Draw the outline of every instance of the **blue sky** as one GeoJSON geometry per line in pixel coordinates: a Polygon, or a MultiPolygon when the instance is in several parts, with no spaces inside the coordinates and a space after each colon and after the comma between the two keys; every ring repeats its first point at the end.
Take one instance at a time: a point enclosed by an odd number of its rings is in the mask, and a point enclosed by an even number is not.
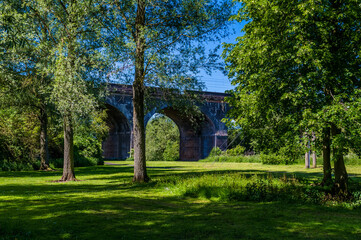
{"type": "MultiPolygon", "coordinates": [[[[206,87],[205,91],[216,92],[224,92],[233,88],[235,87],[233,86],[232,86],[230,81],[227,76],[223,75],[223,73],[219,71],[214,71],[211,76],[207,75],[208,74],[202,73],[200,74],[201,78],[201,80],[205,83],[206,87]]],[[[226,38],[222,39],[222,44],[223,42],[228,43],[234,43],[236,42],[236,38],[244,34],[241,31],[244,25],[243,23],[235,22],[234,21],[230,28],[231,35],[230,33],[226,38]],[[233,30],[234,30],[234,34],[233,35],[233,30]]],[[[222,54],[223,49],[220,49],[218,54],[222,54]]],[[[210,44],[211,47],[217,45],[215,44],[210,44]]]]}

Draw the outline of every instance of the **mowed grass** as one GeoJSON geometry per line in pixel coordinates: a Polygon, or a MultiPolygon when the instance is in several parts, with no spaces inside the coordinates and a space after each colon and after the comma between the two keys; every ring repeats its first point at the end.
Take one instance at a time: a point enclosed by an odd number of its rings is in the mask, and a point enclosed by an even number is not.
{"type": "MultiPolygon", "coordinates": [[[[322,168],[304,170],[302,165],[271,166],[254,163],[215,163],[193,162],[148,162],[148,172],[153,180],[148,184],[135,184],[131,183],[133,172],[132,162],[113,162],[118,165],[109,165],[76,169],[77,182],[58,183],[52,182],[61,178],[61,171],[45,172],[0,172],[0,239],[361,239],[361,208],[352,209],[338,206],[325,206],[297,201],[270,201],[266,202],[244,201],[226,201],[209,198],[183,196],[175,181],[197,181],[197,177],[216,181],[217,177],[267,175],[275,178],[294,177],[301,177],[310,181],[316,180],[322,177],[322,168]]],[[[361,178],[361,166],[349,166],[348,170],[353,182],[359,183],[361,178]]]]}

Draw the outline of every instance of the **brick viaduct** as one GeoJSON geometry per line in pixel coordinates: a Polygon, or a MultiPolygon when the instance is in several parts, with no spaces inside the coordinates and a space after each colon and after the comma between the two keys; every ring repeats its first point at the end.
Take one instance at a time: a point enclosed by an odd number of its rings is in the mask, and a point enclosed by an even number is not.
{"type": "MultiPolygon", "coordinates": [[[[208,156],[212,148],[215,146],[225,149],[227,144],[227,129],[225,125],[222,121],[228,109],[228,105],[224,101],[226,94],[209,92],[197,92],[203,100],[199,107],[203,115],[200,121],[198,130],[195,130],[190,121],[184,113],[171,106],[163,100],[159,99],[159,104],[146,112],[144,122],[145,126],[154,114],[161,113],[172,119],[179,128],[180,136],[180,160],[187,161],[192,161],[202,159],[208,156]]],[[[106,106],[108,109],[108,124],[110,128],[108,137],[103,143],[104,157],[107,159],[124,159],[129,156],[129,152],[132,147],[132,127],[133,115],[132,92],[132,87],[128,85],[123,85],[111,84],[110,91],[106,99],[106,106]]]]}

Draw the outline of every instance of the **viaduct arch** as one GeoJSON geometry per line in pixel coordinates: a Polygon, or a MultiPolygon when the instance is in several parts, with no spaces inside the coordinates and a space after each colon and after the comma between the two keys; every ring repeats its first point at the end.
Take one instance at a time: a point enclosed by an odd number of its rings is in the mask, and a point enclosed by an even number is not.
{"type": "MultiPolygon", "coordinates": [[[[216,146],[224,150],[227,144],[227,129],[225,125],[222,121],[229,107],[224,101],[226,94],[207,92],[198,92],[205,101],[199,106],[203,116],[198,120],[196,129],[187,116],[179,110],[170,106],[166,102],[162,102],[146,113],[144,123],[146,125],[155,113],[161,113],[173,120],[179,129],[180,135],[180,160],[187,161],[193,161],[202,159],[208,156],[212,148],[216,146]]],[[[110,88],[110,93],[106,99],[106,106],[108,110],[108,116],[107,123],[109,127],[109,134],[107,138],[103,143],[103,154],[105,158],[114,160],[127,158],[131,149],[133,144],[132,133],[133,121],[132,123],[133,114],[132,91],[132,87],[128,85],[124,85],[112,84],[110,88]]]]}

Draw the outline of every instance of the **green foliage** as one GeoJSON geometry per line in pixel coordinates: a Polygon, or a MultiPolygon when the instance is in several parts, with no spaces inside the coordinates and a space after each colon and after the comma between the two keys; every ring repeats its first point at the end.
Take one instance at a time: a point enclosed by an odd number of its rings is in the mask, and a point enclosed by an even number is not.
{"type": "Polygon", "coordinates": [[[147,126],[146,133],[146,156],[147,160],[154,161],[174,161],[179,159],[179,132],[178,128],[174,122],[166,116],[162,115],[158,115],[150,121],[147,126]]]}
{"type": "Polygon", "coordinates": [[[287,146],[282,147],[278,150],[276,154],[280,155],[278,156],[283,156],[286,158],[287,158],[286,164],[298,162],[304,155],[307,150],[304,146],[300,146],[300,143],[298,142],[294,142],[290,144],[285,145],[287,146]]]}
{"type": "Polygon", "coordinates": [[[103,1],[102,15],[98,16],[109,30],[105,32],[109,44],[107,49],[110,56],[114,57],[114,61],[120,63],[119,68],[123,71],[116,71],[116,78],[128,83],[133,81],[137,58],[141,52],[136,52],[136,48],[141,47],[144,52],[144,66],[137,66],[147,71],[142,82],[148,86],[155,86],[165,89],[171,89],[165,96],[168,100],[174,93],[185,92],[189,90],[201,90],[203,85],[197,77],[199,70],[203,68],[208,73],[215,69],[223,67],[218,61],[218,57],[214,50],[207,52],[205,43],[211,41],[219,43],[220,37],[226,34],[227,22],[232,10],[233,4],[229,1],[180,0],[168,1],[159,0],[153,1],[117,1],[103,1]],[[136,24],[141,13],[135,10],[145,8],[145,18],[143,23],[138,21],[140,29],[136,24]],[[128,16],[120,19],[119,16],[128,16]],[[136,34],[137,28],[140,33],[136,34]]]}
{"type": "MultiPolygon", "coordinates": [[[[74,149],[75,155],[78,155],[84,158],[90,159],[92,158],[99,159],[98,165],[102,163],[102,148],[102,144],[103,140],[107,137],[108,131],[109,130],[105,120],[107,116],[106,111],[101,111],[97,110],[99,111],[92,112],[90,116],[86,121],[80,122],[76,129],[74,140],[74,149]]],[[[77,158],[77,156],[74,157],[77,158]]]]}
{"type": "MultiPolygon", "coordinates": [[[[106,111],[95,111],[89,117],[77,122],[76,130],[74,135],[74,166],[78,167],[99,165],[103,165],[104,161],[102,155],[102,143],[108,133],[108,127],[105,121],[106,116],[106,111]]],[[[53,159],[49,162],[56,168],[62,168],[63,164],[63,160],[59,159],[62,157],[63,139],[63,132],[60,125],[56,125],[50,135],[51,139],[51,148],[55,148],[53,151],[53,159]]]]}
{"type": "MultiPolygon", "coordinates": [[[[106,74],[104,56],[98,50],[102,48],[99,38],[100,26],[95,27],[95,22],[91,16],[96,9],[96,5],[89,1],[63,2],[41,1],[31,1],[21,2],[9,0],[0,2],[0,110],[11,106],[16,118],[20,119],[31,113],[31,119],[22,125],[22,139],[32,140],[31,144],[15,137],[20,131],[15,129],[4,130],[5,136],[0,136],[0,141],[4,141],[6,148],[0,147],[0,157],[6,157],[11,163],[19,162],[19,156],[35,164],[39,154],[40,123],[48,118],[58,120],[56,113],[64,114],[78,125],[86,125],[87,132],[74,138],[77,142],[75,147],[76,155],[80,158],[90,159],[94,157],[101,160],[101,151],[100,146],[102,138],[99,133],[99,126],[95,126],[98,121],[99,110],[97,106],[104,90],[100,83],[106,74]],[[45,113],[45,119],[41,117],[41,112],[45,113]],[[31,131],[31,136],[23,130],[31,131]],[[94,122],[93,126],[89,126],[89,122],[94,122]]],[[[49,128],[56,128],[50,130],[49,147],[53,158],[59,157],[59,153],[62,148],[62,134],[58,130],[62,123],[54,121],[49,128]]],[[[84,130],[79,129],[76,134],[84,130]]]]}
{"type": "Polygon", "coordinates": [[[233,149],[230,149],[225,152],[220,150],[219,148],[213,148],[210,154],[207,158],[200,160],[203,162],[230,162],[259,163],[271,165],[278,165],[282,164],[284,165],[296,163],[299,163],[300,157],[299,153],[295,155],[289,154],[291,155],[282,154],[282,151],[289,151],[292,153],[287,147],[283,148],[281,152],[275,153],[271,153],[265,154],[265,153],[254,155],[249,155],[247,156],[243,155],[245,148],[242,146],[238,146],[233,149]]]}
{"type": "Polygon", "coordinates": [[[170,176],[157,184],[162,185],[170,185],[170,191],[178,195],[185,197],[204,199],[208,199],[212,201],[230,202],[241,201],[270,202],[279,201],[285,203],[306,203],[322,205],[331,205],[341,206],[352,209],[361,207],[361,201],[360,192],[354,189],[360,188],[357,184],[352,187],[354,191],[352,199],[345,201],[335,198],[330,197],[329,193],[330,191],[329,187],[322,187],[303,177],[298,177],[295,175],[289,175],[285,174],[281,175],[267,173],[267,175],[264,173],[260,175],[255,174],[247,175],[235,172],[211,172],[213,173],[191,174],[186,178],[170,176]]]}
{"type": "MultiPolygon", "coordinates": [[[[361,7],[358,1],[316,1],[312,0],[298,1],[278,1],[244,0],[239,11],[232,19],[240,22],[245,20],[244,35],[238,38],[236,44],[227,44],[224,53],[232,81],[236,88],[229,93],[233,96],[227,99],[232,107],[229,113],[244,131],[249,132],[257,152],[277,153],[279,150],[295,159],[297,151],[293,150],[291,154],[284,147],[293,145],[300,142],[301,135],[316,133],[316,148],[321,149],[323,137],[326,129],[333,128],[332,147],[335,156],[341,155],[356,142],[360,142],[361,102],[360,85],[361,73],[360,69],[361,61],[361,32],[357,30],[361,23],[360,15],[361,7]]],[[[347,179],[342,158],[337,157],[340,164],[336,164],[338,179],[347,179]]]]}
{"type": "Polygon", "coordinates": [[[344,156],[345,160],[346,165],[361,165],[361,158],[356,154],[352,152],[348,153],[345,157],[344,156]]]}
{"type": "Polygon", "coordinates": [[[263,165],[264,164],[276,165],[285,164],[290,164],[290,163],[289,159],[284,156],[275,154],[261,154],[260,157],[263,165]]]}
{"type": "Polygon", "coordinates": [[[237,146],[233,147],[235,148],[227,149],[226,154],[230,156],[238,156],[243,155],[246,149],[244,146],[238,145],[237,146]]]}
{"type": "Polygon", "coordinates": [[[125,160],[128,161],[134,161],[134,149],[132,148],[129,153],[129,157],[125,160]]]}
{"type": "MultiPolygon", "coordinates": [[[[34,169],[33,165],[25,160],[21,161],[15,161],[4,160],[0,161],[0,169],[3,171],[24,171],[37,170],[39,169],[34,169]]],[[[36,168],[36,165],[35,166],[36,168]]]]}
{"type": "Polygon", "coordinates": [[[179,142],[176,141],[172,142],[168,141],[165,149],[163,155],[163,159],[166,161],[174,161],[179,160],[179,142]]]}
{"type": "Polygon", "coordinates": [[[240,128],[238,124],[233,119],[228,119],[226,118],[221,121],[225,122],[228,128],[227,130],[228,138],[227,145],[228,143],[228,148],[232,149],[233,148],[240,145],[245,147],[245,151],[249,152],[253,152],[253,147],[251,144],[251,134],[244,129],[240,128]]]}
{"type": "Polygon", "coordinates": [[[213,157],[222,155],[223,152],[222,151],[219,147],[216,147],[212,148],[212,149],[209,154],[210,157],[213,157]]]}
{"type": "Polygon", "coordinates": [[[10,107],[6,109],[0,109],[0,160],[5,159],[11,160],[16,164],[20,164],[22,161],[25,165],[29,162],[33,162],[37,155],[36,149],[38,148],[37,133],[39,129],[36,123],[37,119],[32,112],[26,111],[19,111],[19,109],[14,107],[10,107]]]}
{"type": "Polygon", "coordinates": [[[240,162],[247,163],[261,163],[261,160],[260,155],[251,155],[245,156],[241,155],[235,156],[223,155],[219,155],[217,156],[210,156],[204,159],[200,160],[202,162],[227,162],[242,163],[240,162]]]}
{"type": "MultiPolygon", "coordinates": [[[[77,152],[75,152],[74,157],[74,166],[77,167],[84,167],[91,166],[102,165],[104,164],[104,160],[101,158],[89,157],[85,157],[81,155],[77,152]]],[[[56,159],[50,159],[50,166],[53,168],[63,168],[64,161],[62,158],[58,158],[56,159]]]]}

